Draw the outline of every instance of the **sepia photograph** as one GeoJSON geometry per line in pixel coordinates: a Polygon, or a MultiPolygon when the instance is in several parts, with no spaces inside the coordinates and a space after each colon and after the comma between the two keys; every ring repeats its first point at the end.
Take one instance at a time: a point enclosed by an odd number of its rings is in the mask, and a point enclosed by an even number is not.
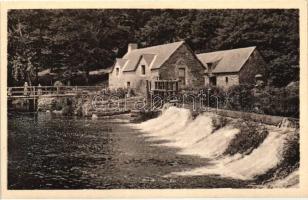
{"type": "Polygon", "coordinates": [[[295,8],[276,9],[167,9],[141,8],[57,9],[40,8],[36,9],[8,9],[7,14],[7,63],[6,67],[7,162],[7,190],[70,190],[91,189],[100,190],[123,189],[261,189],[299,189],[301,173],[300,112],[300,53],[300,10],[295,8]]]}

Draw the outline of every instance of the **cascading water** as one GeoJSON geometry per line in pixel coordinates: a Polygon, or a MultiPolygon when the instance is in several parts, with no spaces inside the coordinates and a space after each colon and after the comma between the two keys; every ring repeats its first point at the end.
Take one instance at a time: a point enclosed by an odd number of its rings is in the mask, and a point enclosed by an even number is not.
{"type": "Polygon", "coordinates": [[[240,131],[239,129],[234,127],[234,120],[218,130],[213,131],[213,122],[214,115],[205,113],[200,115],[193,121],[190,110],[173,107],[169,107],[160,117],[135,125],[153,140],[163,140],[168,141],[160,145],[180,148],[178,154],[197,155],[204,158],[209,158],[211,161],[209,165],[188,171],[174,172],[169,175],[174,176],[193,176],[213,174],[236,179],[247,180],[251,180],[255,177],[263,174],[276,166],[281,162],[282,158],[281,152],[284,147],[285,141],[292,132],[288,129],[283,129],[272,126],[267,126],[269,134],[259,146],[251,151],[248,155],[237,153],[233,155],[228,155],[224,154],[230,143],[240,131]]]}

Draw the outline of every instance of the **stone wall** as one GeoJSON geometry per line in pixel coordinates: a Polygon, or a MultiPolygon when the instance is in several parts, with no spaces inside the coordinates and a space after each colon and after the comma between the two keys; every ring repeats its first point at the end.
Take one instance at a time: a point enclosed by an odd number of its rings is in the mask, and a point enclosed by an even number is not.
{"type": "Polygon", "coordinates": [[[277,126],[280,126],[283,121],[288,120],[290,123],[290,127],[294,127],[297,128],[299,127],[299,123],[298,119],[294,118],[285,117],[269,115],[253,113],[237,111],[220,109],[208,108],[208,112],[212,112],[225,117],[237,118],[241,118],[241,119],[253,121],[265,124],[277,126]]]}
{"type": "Polygon", "coordinates": [[[238,85],[239,83],[239,75],[235,74],[230,74],[230,73],[228,74],[217,74],[217,87],[224,88],[222,89],[227,89],[231,87],[231,86],[238,85]],[[228,79],[227,81],[225,80],[228,79]]]}
{"type": "Polygon", "coordinates": [[[119,65],[117,64],[119,63],[116,63],[112,72],[110,73],[109,74],[109,78],[108,85],[110,89],[118,88],[123,87],[124,87],[123,76],[123,71],[122,73],[123,68],[119,65]],[[119,72],[118,76],[116,73],[116,69],[119,68],[119,72]]]}
{"type": "Polygon", "coordinates": [[[253,84],[255,84],[255,76],[256,74],[260,74],[263,75],[263,78],[266,83],[267,75],[266,64],[264,60],[260,54],[257,50],[254,50],[254,51],[246,62],[242,68],[239,73],[239,83],[242,84],[248,83],[253,84]]]}
{"type": "Polygon", "coordinates": [[[161,79],[166,80],[172,80],[179,79],[179,75],[178,72],[179,68],[185,68],[186,75],[185,76],[186,78],[185,83],[186,81],[185,87],[203,87],[204,85],[204,68],[203,66],[189,47],[185,44],[183,44],[176,50],[167,61],[161,67],[159,71],[160,77],[161,79]]]}
{"type": "Polygon", "coordinates": [[[204,87],[204,68],[203,66],[192,51],[186,44],[181,45],[161,67],[160,69],[151,70],[150,67],[144,59],[142,58],[135,71],[127,72],[123,72],[123,68],[116,64],[113,71],[109,76],[109,88],[113,89],[114,88],[127,87],[127,83],[129,82],[131,88],[135,89],[135,91],[144,94],[146,93],[146,80],[157,80],[159,76],[160,79],[169,80],[174,80],[179,78],[178,73],[179,68],[185,68],[186,75],[185,86],[188,87],[204,87]],[[145,65],[145,74],[142,74],[141,69],[141,65],[145,65]],[[116,68],[119,68],[119,76],[116,75],[116,68]]]}
{"type": "Polygon", "coordinates": [[[141,59],[135,71],[123,72],[123,68],[117,65],[115,65],[113,72],[109,74],[109,88],[111,89],[120,88],[124,88],[128,87],[128,81],[129,83],[131,88],[132,88],[138,93],[145,94],[146,92],[146,80],[156,80],[159,76],[157,68],[156,70],[151,70],[150,67],[144,59],[141,59]],[[141,67],[143,65],[145,65],[145,74],[142,74],[141,67]],[[119,74],[117,77],[116,72],[116,68],[119,68],[119,74]]]}
{"type": "MultiPolygon", "coordinates": [[[[221,88],[226,89],[230,88],[232,86],[242,84],[255,84],[255,75],[260,74],[263,76],[263,79],[266,83],[267,75],[266,64],[264,60],[260,54],[257,50],[255,50],[248,59],[240,71],[241,72],[229,73],[223,73],[215,74],[217,78],[217,84],[216,86],[221,88]],[[228,78],[228,82],[226,82],[226,77],[228,78]]],[[[206,75],[205,78],[205,85],[209,85],[209,79],[206,75]]]]}

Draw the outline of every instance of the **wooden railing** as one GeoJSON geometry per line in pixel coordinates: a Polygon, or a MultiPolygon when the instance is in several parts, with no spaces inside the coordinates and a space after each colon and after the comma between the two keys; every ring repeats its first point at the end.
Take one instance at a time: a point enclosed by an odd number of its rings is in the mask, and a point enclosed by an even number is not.
{"type": "Polygon", "coordinates": [[[154,88],[151,88],[151,91],[153,95],[158,95],[164,97],[168,96],[169,95],[176,95],[179,89],[179,80],[154,80],[153,83],[154,88]]]}
{"type": "Polygon", "coordinates": [[[100,91],[106,87],[104,86],[57,86],[59,87],[53,86],[27,86],[25,87],[8,87],[7,90],[7,94],[8,98],[35,98],[42,95],[61,96],[72,96],[74,95],[86,93],[100,91]]]}

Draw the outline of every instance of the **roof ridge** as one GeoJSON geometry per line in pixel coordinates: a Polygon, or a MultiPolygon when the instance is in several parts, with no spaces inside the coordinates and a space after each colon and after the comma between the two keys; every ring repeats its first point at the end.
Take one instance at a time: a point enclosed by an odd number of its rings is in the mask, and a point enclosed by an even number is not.
{"type": "Polygon", "coordinates": [[[181,44],[179,43],[183,43],[186,41],[179,41],[175,42],[162,44],[151,46],[140,48],[138,48],[130,51],[133,51],[131,52],[135,51],[142,50],[150,48],[158,47],[162,46],[176,44],[177,43],[181,44]]]}
{"type": "Polygon", "coordinates": [[[116,60],[127,60],[129,59],[123,58],[116,58],[116,60]]]}
{"type": "MultiPolygon", "coordinates": [[[[179,42],[175,42],[170,44],[179,43],[179,45],[172,51],[170,55],[165,58],[165,60],[161,63],[161,67],[164,63],[165,65],[165,63],[176,51],[176,50],[184,44],[185,44],[185,41],[181,41],[179,42]]],[[[152,68],[151,66],[151,69],[155,69],[157,68],[152,68]]]]}
{"type": "Polygon", "coordinates": [[[143,48],[131,50],[131,51],[126,53],[126,54],[122,57],[128,59],[128,63],[124,69],[123,72],[130,71],[135,71],[137,66],[142,58],[142,57],[146,57],[150,55],[151,58],[153,55],[153,59],[150,59],[155,63],[152,63],[151,68],[152,69],[160,68],[173,53],[181,46],[186,42],[184,41],[178,41],[180,42],[176,42],[159,45],[143,48]],[[154,56],[156,56],[156,59],[154,59],[154,56]]]}
{"type": "Polygon", "coordinates": [[[249,58],[256,48],[255,46],[252,50],[253,51],[250,51],[246,58],[241,66],[240,71],[242,68],[246,63],[249,58]]]}
{"type": "Polygon", "coordinates": [[[210,53],[222,52],[231,51],[243,49],[254,48],[254,49],[258,46],[251,46],[247,47],[244,47],[232,49],[228,49],[215,51],[207,52],[197,54],[195,55],[200,55],[210,53]]]}
{"type": "Polygon", "coordinates": [[[225,50],[209,52],[208,53],[196,54],[198,59],[205,65],[209,63],[217,62],[217,64],[214,70],[213,69],[213,73],[218,73],[231,72],[240,71],[252,54],[256,49],[256,46],[249,46],[251,47],[246,47],[234,49],[225,50]]]}

